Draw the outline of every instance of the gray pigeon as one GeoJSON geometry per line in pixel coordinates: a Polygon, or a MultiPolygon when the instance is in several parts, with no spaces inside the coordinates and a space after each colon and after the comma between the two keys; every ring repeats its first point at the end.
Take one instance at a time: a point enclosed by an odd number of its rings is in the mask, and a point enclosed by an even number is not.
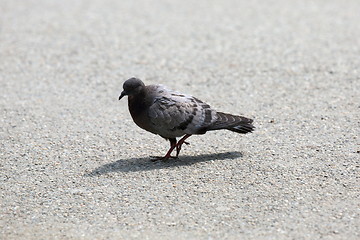
{"type": "Polygon", "coordinates": [[[192,96],[173,91],[162,85],[150,85],[146,86],[140,79],[134,78],[130,78],[123,83],[123,90],[118,100],[127,95],[128,97],[128,105],[130,113],[135,123],[141,128],[158,135],[170,141],[170,148],[164,157],[158,157],[157,159],[165,160],[170,158],[173,150],[176,149],[176,158],[178,157],[183,143],[188,144],[185,140],[193,134],[202,134],[212,130],[226,129],[235,132],[245,134],[254,130],[254,126],[252,124],[253,120],[245,117],[233,115],[216,111],[207,104],[192,96]],[[178,142],[175,138],[182,137],[178,142]]]}

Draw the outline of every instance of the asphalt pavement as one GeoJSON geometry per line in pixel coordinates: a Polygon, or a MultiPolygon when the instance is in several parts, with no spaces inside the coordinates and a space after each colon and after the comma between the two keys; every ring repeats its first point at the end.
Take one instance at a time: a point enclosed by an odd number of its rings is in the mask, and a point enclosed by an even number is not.
{"type": "Polygon", "coordinates": [[[360,2],[356,0],[254,1],[217,0],[211,1],[161,1],[39,0],[0,1],[0,239],[298,239],[360,239],[360,140],[360,2]],[[243,115],[254,119],[255,132],[243,135],[227,131],[216,131],[188,138],[190,145],[184,145],[179,159],[152,163],[150,155],[165,155],[170,143],[135,126],[128,111],[126,99],[118,101],[123,82],[134,75],[148,84],[163,84],[178,91],[190,94],[206,102],[219,111],[243,115]]]}

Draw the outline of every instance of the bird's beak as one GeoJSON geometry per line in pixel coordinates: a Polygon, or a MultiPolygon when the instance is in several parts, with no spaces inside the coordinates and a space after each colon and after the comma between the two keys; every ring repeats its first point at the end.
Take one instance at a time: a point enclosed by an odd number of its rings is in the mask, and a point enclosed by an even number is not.
{"type": "Polygon", "coordinates": [[[119,95],[119,100],[121,100],[121,98],[127,95],[124,90],[123,92],[122,90],[120,97],[119,95]]]}

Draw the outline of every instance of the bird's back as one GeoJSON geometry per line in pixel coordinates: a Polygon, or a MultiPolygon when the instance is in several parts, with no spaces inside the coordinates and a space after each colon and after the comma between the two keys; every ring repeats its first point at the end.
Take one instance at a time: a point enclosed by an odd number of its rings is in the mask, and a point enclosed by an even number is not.
{"type": "Polygon", "coordinates": [[[212,109],[209,105],[189,95],[170,90],[161,85],[149,85],[146,89],[151,93],[148,97],[151,103],[148,110],[148,114],[152,127],[152,131],[166,138],[178,137],[187,134],[196,134],[203,133],[204,129],[216,121],[217,117],[216,111],[212,109]]]}

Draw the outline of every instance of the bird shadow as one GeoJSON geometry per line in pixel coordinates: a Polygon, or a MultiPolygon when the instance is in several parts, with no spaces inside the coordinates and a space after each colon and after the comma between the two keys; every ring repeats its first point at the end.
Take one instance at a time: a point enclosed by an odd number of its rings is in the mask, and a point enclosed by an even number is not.
{"type": "Polygon", "coordinates": [[[95,169],[86,175],[89,176],[96,176],[106,174],[112,172],[132,172],[149,171],[157,169],[172,168],[182,166],[187,166],[195,164],[200,162],[204,162],[214,160],[221,160],[241,158],[244,155],[240,152],[235,152],[228,152],[212,154],[203,154],[195,156],[186,155],[180,157],[176,159],[171,159],[164,161],[159,161],[153,162],[151,157],[137,158],[121,159],[111,163],[105,164],[95,169]]]}

